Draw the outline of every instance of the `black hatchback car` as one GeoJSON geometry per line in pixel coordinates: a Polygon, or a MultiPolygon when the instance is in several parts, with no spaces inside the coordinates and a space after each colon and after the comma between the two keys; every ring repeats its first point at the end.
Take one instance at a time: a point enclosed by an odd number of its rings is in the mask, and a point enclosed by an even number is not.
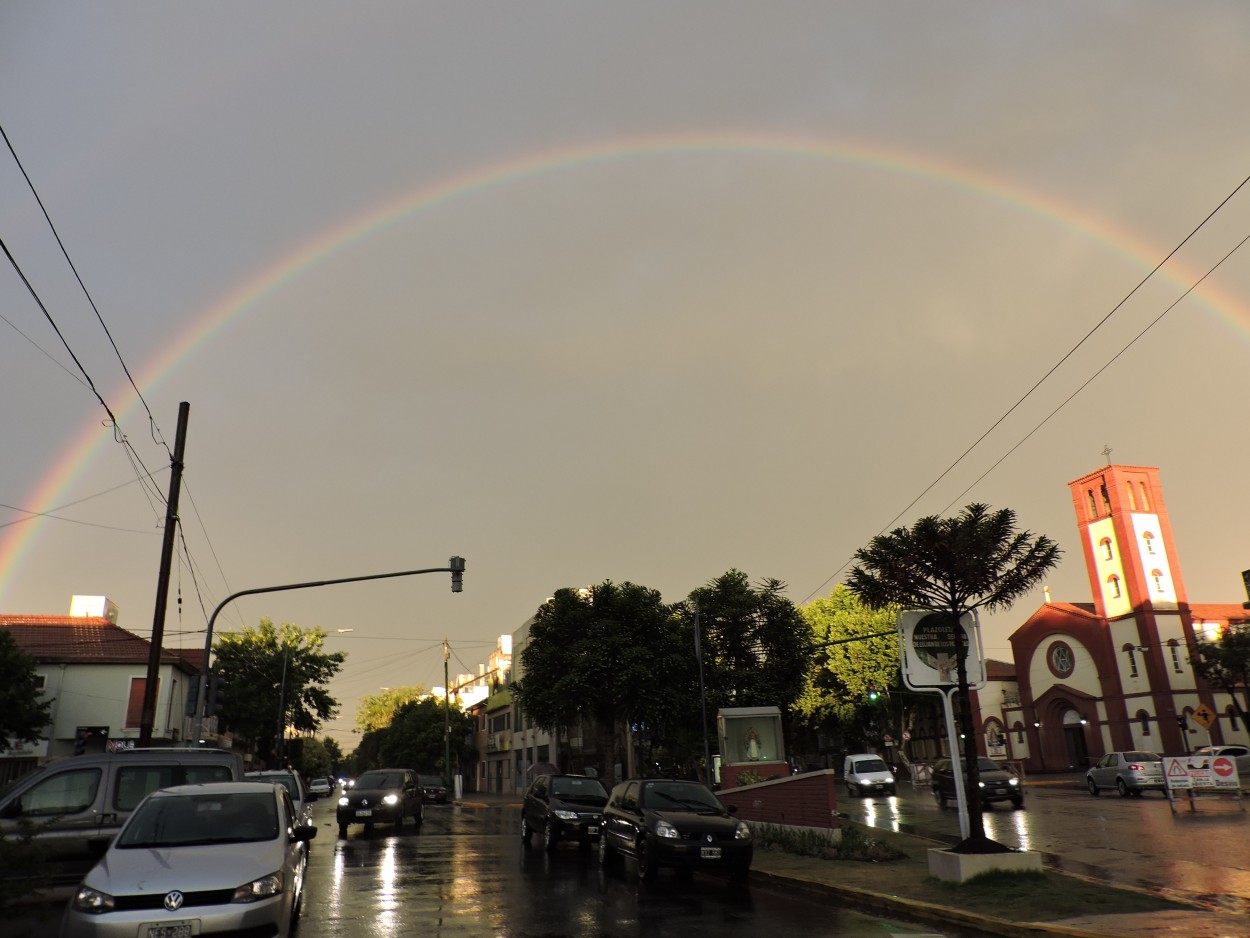
{"type": "Polygon", "coordinates": [[[582,848],[588,848],[599,839],[603,809],[608,800],[608,793],[598,778],[579,775],[543,775],[536,778],[526,791],[521,818],[521,836],[523,844],[529,846],[534,831],[541,831],[545,848],[553,852],[561,841],[577,841],[582,848]]]}
{"type": "Polygon", "coordinates": [[[345,791],[339,799],[336,814],[340,838],[346,838],[349,824],[363,823],[368,831],[374,823],[393,822],[396,827],[402,826],[406,817],[411,817],[418,828],[423,823],[424,801],[422,789],[415,772],[404,769],[376,769],[361,774],[352,788],[345,791]]]}
{"type": "Polygon", "coordinates": [[[667,779],[635,779],[625,781],[613,788],[606,807],[599,847],[600,863],[608,867],[617,854],[632,856],[636,862],[639,880],[646,882],[653,880],[659,868],[667,866],[687,875],[694,870],[725,870],[735,882],[745,881],[749,874],[753,853],[752,833],[747,823],[733,817],[736,807],[726,808],[705,785],[694,781],[667,779]]]}
{"type": "MultiPolygon", "coordinates": [[[[983,756],[978,759],[980,794],[982,805],[1003,801],[1010,802],[1014,808],[1022,808],[1024,797],[1024,782],[1020,777],[988,757],[983,756]]],[[[935,763],[932,774],[932,789],[938,804],[944,807],[948,802],[957,800],[954,777],[950,759],[942,759],[935,763]]]]}

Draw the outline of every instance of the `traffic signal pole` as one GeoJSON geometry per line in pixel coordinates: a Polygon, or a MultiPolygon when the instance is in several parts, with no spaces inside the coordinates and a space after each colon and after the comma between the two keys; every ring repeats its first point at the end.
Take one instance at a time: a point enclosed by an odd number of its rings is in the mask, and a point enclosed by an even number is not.
{"type": "MultiPolygon", "coordinates": [[[[210,616],[206,631],[204,658],[204,671],[208,671],[215,621],[218,615],[227,604],[243,596],[382,579],[403,577],[449,571],[452,575],[452,592],[462,592],[462,582],[465,560],[458,556],[452,556],[448,566],[332,579],[254,588],[236,592],[223,599],[215,608],[210,616]]],[[[203,724],[205,692],[206,681],[201,680],[198,690],[193,727],[193,745],[199,745],[203,724]]]]}

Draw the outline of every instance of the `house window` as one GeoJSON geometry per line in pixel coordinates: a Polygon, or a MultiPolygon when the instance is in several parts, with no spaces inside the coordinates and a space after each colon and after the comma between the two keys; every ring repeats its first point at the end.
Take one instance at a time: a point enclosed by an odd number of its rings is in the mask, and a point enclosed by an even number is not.
{"type": "Polygon", "coordinates": [[[1147,554],[1153,555],[1155,552],[1153,546],[1154,534],[1148,531],[1143,533],[1143,540],[1147,554]]]}
{"type": "Polygon", "coordinates": [[[1148,737],[1151,735],[1150,724],[1150,716],[1144,711],[1137,711],[1136,718],[1140,723],[1140,732],[1143,737],[1148,737]]]}
{"type": "Polygon", "coordinates": [[[38,693],[43,693],[46,687],[46,675],[40,674],[35,674],[35,688],[38,693]]]}
{"type": "Polygon", "coordinates": [[[1103,552],[1103,558],[1106,560],[1113,560],[1112,543],[1110,538],[1104,538],[1099,542],[1103,552]]]}
{"type": "Polygon", "coordinates": [[[1107,579],[1108,586],[1111,593],[1112,598],[1120,598],[1121,596],[1120,578],[1116,575],[1112,574],[1107,579]]]}
{"type": "Polygon", "coordinates": [[[1172,640],[1168,642],[1170,649],[1174,672],[1179,674],[1183,673],[1183,669],[1179,653],[1179,646],[1177,640],[1172,640]]]}
{"type": "Polygon", "coordinates": [[[1131,645],[1125,645],[1122,650],[1127,654],[1130,672],[1129,675],[1130,678],[1135,678],[1139,676],[1138,666],[1136,659],[1136,649],[1131,645]]]}
{"type": "MultiPolygon", "coordinates": [[[[146,678],[131,678],[124,728],[137,728],[141,726],[143,701],[146,687],[146,678]]],[[[159,678],[156,689],[159,696],[159,678]]]]}
{"type": "Polygon", "coordinates": [[[1155,584],[1156,591],[1160,593],[1164,592],[1163,576],[1160,570],[1156,569],[1151,571],[1151,576],[1155,584]]]}

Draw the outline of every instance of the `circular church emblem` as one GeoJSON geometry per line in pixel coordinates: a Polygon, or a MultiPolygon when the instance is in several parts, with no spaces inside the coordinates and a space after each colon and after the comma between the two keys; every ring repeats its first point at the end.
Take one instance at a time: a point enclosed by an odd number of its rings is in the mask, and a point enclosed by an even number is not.
{"type": "Polygon", "coordinates": [[[1066,642],[1056,641],[1051,644],[1047,651],[1047,661],[1050,671],[1058,678],[1065,679],[1071,676],[1075,668],[1075,657],[1071,648],[1066,642]]]}
{"type": "Polygon", "coordinates": [[[947,613],[934,612],[924,616],[914,628],[912,642],[917,657],[922,663],[939,672],[942,681],[954,681],[953,673],[958,664],[958,640],[956,630],[962,628],[957,618],[947,613]]]}

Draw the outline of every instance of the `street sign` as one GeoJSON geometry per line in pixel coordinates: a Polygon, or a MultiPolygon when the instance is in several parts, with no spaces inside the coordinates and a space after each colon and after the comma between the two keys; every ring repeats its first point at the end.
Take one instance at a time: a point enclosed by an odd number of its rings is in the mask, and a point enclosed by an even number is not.
{"type": "Polygon", "coordinates": [[[975,612],[967,612],[957,621],[950,614],[928,610],[905,610],[899,613],[898,624],[900,639],[900,663],[904,684],[911,690],[926,691],[941,690],[954,686],[957,681],[959,630],[963,633],[963,646],[966,652],[965,663],[969,687],[979,689],[985,686],[985,671],[979,624],[975,612]]]}
{"type": "Polygon", "coordinates": [[[1195,722],[1199,723],[1204,729],[1210,730],[1213,726],[1217,718],[1217,714],[1204,704],[1201,704],[1193,711],[1192,716],[1195,722]]]}
{"type": "Polygon", "coordinates": [[[1175,757],[1164,756],[1165,775],[1168,787],[1174,790],[1194,790],[1201,789],[1239,791],[1240,785],[1235,760],[1226,756],[1197,756],[1175,757]]]}

